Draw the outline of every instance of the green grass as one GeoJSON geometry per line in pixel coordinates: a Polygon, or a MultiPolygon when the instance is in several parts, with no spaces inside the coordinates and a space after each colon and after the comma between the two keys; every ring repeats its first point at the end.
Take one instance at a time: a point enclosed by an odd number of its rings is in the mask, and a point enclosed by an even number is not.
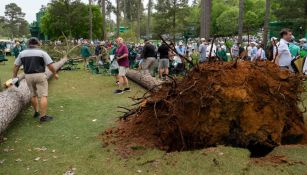
{"type": "MultiPolygon", "coordinates": [[[[109,174],[107,175],[130,174],[190,174],[215,175],[223,174],[227,175],[246,174],[250,175],[269,174],[274,175],[307,174],[307,146],[298,146],[278,147],[270,154],[287,156],[290,161],[303,161],[306,165],[296,163],[292,165],[282,164],[275,165],[269,164],[260,165],[253,163],[249,157],[249,151],[245,149],[234,148],[221,146],[214,149],[206,149],[179,153],[177,152],[166,154],[165,152],[157,150],[145,150],[144,154],[131,156],[127,160],[116,155],[112,147],[103,148],[101,142],[97,137],[104,129],[114,126],[119,115],[117,112],[117,106],[128,106],[131,102],[128,97],[135,95],[141,95],[143,90],[132,83],[132,90],[129,94],[115,95],[111,92],[115,89],[114,80],[112,77],[91,74],[83,71],[73,71],[69,72],[60,72],[60,81],[50,80],[49,101],[49,114],[55,116],[55,121],[41,125],[32,118],[33,111],[30,107],[26,108],[17,118],[3,135],[7,140],[0,145],[0,161],[5,160],[3,164],[0,164],[0,175],[25,175],[29,174],[50,175],[62,174],[71,168],[76,168],[76,173],[80,175],[98,175],[109,174]],[[46,151],[38,151],[34,148],[41,148],[46,147],[46,151]],[[42,158],[38,161],[33,160],[38,157],[42,158]],[[21,162],[16,162],[17,159],[21,159],[21,162]]],[[[11,67],[12,61],[5,66],[0,65],[0,79],[8,79],[11,75],[11,67]]]]}

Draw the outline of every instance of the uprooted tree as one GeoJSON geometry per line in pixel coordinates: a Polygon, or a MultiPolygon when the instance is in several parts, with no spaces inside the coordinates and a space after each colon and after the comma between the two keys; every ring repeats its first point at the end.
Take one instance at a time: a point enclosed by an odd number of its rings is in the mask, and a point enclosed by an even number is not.
{"type": "Polygon", "coordinates": [[[160,90],[138,99],[139,107],[128,111],[117,127],[106,130],[103,135],[105,144],[114,143],[128,147],[138,145],[150,147],[157,147],[164,150],[171,151],[190,150],[219,145],[226,145],[247,148],[254,154],[266,154],[275,147],[282,144],[295,143],[301,142],[306,132],[304,125],[303,115],[298,105],[303,88],[303,84],[300,77],[285,70],[280,70],[278,66],[269,62],[238,62],[232,63],[212,62],[214,63],[203,64],[193,70],[181,80],[175,80],[170,84],[164,84],[160,90]]]}

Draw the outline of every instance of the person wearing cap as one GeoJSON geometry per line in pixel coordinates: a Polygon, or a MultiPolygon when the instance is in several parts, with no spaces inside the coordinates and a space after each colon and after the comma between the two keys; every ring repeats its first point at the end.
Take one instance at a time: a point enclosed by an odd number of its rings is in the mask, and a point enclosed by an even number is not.
{"type": "Polygon", "coordinates": [[[143,60],[140,65],[140,67],[144,74],[146,74],[150,75],[154,68],[156,60],[156,47],[152,44],[150,42],[147,38],[146,40],[145,38],[144,43],[145,44],[142,51],[141,56],[143,59],[143,60]]]}
{"type": "Polygon", "coordinates": [[[35,111],[34,115],[35,119],[39,117],[39,122],[45,122],[49,121],[53,119],[53,117],[47,115],[47,110],[48,84],[47,77],[45,73],[45,67],[47,66],[49,70],[53,73],[55,79],[57,80],[59,76],[58,75],[53,65],[53,61],[49,55],[43,50],[39,49],[40,43],[37,38],[31,38],[28,42],[28,48],[20,53],[15,61],[14,65],[13,74],[13,78],[16,78],[18,72],[21,65],[24,67],[25,79],[32,96],[31,101],[33,107],[35,111]]]}
{"type": "Polygon", "coordinates": [[[14,57],[17,58],[19,54],[22,50],[22,48],[19,42],[17,41],[15,44],[14,48],[12,50],[14,57]]]}
{"type": "Polygon", "coordinates": [[[295,38],[292,34],[291,40],[289,44],[289,48],[292,58],[294,59],[298,56],[299,56],[300,51],[300,47],[299,46],[295,44],[295,38]]]}
{"type": "Polygon", "coordinates": [[[81,56],[84,62],[84,68],[85,70],[88,60],[88,59],[91,55],[90,48],[89,50],[88,42],[85,40],[83,40],[82,44],[83,42],[83,44],[80,51],[81,56]]]}
{"type": "Polygon", "coordinates": [[[205,38],[201,38],[201,43],[198,50],[199,50],[200,56],[199,62],[202,63],[206,61],[206,54],[207,46],[205,38]]]}
{"type": "Polygon", "coordinates": [[[306,38],[303,38],[299,40],[300,44],[300,47],[303,48],[305,44],[306,46],[307,42],[306,38]]]}

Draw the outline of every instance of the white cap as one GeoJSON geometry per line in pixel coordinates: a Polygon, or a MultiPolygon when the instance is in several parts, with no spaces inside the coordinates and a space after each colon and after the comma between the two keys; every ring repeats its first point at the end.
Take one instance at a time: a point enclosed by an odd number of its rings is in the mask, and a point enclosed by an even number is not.
{"type": "Polygon", "coordinates": [[[279,38],[273,37],[272,36],[271,41],[274,41],[275,39],[275,41],[279,38]]]}
{"type": "Polygon", "coordinates": [[[206,41],[206,39],[205,38],[201,38],[201,41],[206,41]]]}
{"type": "Polygon", "coordinates": [[[307,42],[306,38],[303,38],[298,41],[302,42],[307,42]]]}

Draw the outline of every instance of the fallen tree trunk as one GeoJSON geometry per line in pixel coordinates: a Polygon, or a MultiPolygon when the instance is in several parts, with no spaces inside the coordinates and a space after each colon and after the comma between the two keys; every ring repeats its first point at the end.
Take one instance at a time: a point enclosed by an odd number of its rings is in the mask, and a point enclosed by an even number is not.
{"type": "Polygon", "coordinates": [[[141,86],[145,88],[146,89],[157,90],[159,89],[162,82],[160,81],[148,74],[146,75],[141,73],[141,72],[134,70],[129,70],[126,75],[129,79],[141,86]]]}
{"type": "MultiPolygon", "coordinates": [[[[22,75],[19,75],[20,80],[20,84],[18,88],[14,86],[13,86],[6,90],[0,93],[0,134],[4,131],[26,105],[30,102],[31,96],[28,87],[24,78],[24,74],[20,74],[22,75]]],[[[67,60],[67,58],[65,58],[54,64],[54,66],[57,72],[61,67],[62,67],[67,60]]],[[[52,72],[51,72],[46,68],[47,71],[45,72],[49,80],[53,75],[52,72]]]]}

